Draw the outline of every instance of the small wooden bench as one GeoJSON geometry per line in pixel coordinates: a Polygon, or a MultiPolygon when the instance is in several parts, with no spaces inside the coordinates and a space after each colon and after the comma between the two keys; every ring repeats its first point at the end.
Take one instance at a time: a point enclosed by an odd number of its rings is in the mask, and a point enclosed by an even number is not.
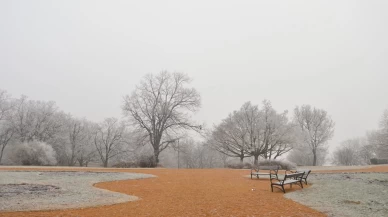
{"type": "Polygon", "coordinates": [[[303,188],[302,179],[304,172],[300,172],[302,173],[297,173],[285,174],[284,178],[281,180],[280,180],[276,178],[271,178],[271,189],[273,193],[273,187],[276,187],[280,189],[285,193],[284,185],[290,185],[291,188],[292,186],[292,184],[296,184],[303,188]],[[277,180],[278,181],[273,181],[273,180],[277,180]]]}
{"type": "Polygon", "coordinates": [[[269,176],[270,179],[275,177],[278,178],[278,174],[279,166],[277,165],[275,166],[260,166],[251,169],[251,180],[253,176],[257,176],[255,177],[259,178],[259,176],[269,176]]]}
{"type": "Polygon", "coordinates": [[[308,176],[311,172],[311,170],[295,170],[297,171],[293,171],[291,172],[298,173],[304,172],[304,174],[302,178],[302,181],[303,179],[305,183],[307,186],[307,180],[308,176]]]}

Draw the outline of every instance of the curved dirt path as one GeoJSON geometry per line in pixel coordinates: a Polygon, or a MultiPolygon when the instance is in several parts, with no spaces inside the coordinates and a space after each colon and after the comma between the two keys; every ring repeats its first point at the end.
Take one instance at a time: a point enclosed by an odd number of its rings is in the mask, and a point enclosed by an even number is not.
{"type": "MultiPolygon", "coordinates": [[[[243,170],[218,169],[210,170],[187,170],[167,169],[125,170],[122,169],[118,170],[103,170],[107,171],[134,172],[155,175],[159,177],[141,180],[129,180],[99,183],[95,185],[97,187],[136,196],[141,200],[131,202],[113,205],[81,209],[49,211],[25,212],[16,212],[0,213],[1,217],[40,216],[58,216],[63,217],[88,216],[92,217],[99,216],[103,217],[124,216],[215,216],[325,216],[319,212],[288,199],[285,199],[280,191],[271,194],[268,179],[257,180],[244,177],[250,170],[243,170]],[[275,205],[280,203],[280,209],[275,205]],[[289,215],[294,212],[295,215],[289,215]],[[295,213],[296,209],[299,213],[295,213]]],[[[59,170],[75,170],[62,168],[59,170]]],[[[51,167],[44,170],[53,170],[51,167]]],[[[93,169],[94,172],[99,169],[93,169]]]]}
{"type": "MultiPolygon", "coordinates": [[[[49,211],[27,212],[18,212],[0,213],[0,217],[33,216],[56,216],[60,217],[93,216],[109,217],[114,216],[215,216],[318,216],[325,216],[324,214],[283,197],[283,193],[279,191],[271,193],[270,187],[268,179],[257,180],[244,177],[249,174],[249,170],[214,169],[194,170],[158,169],[103,169],[86,169],[89,171],[106,171],[143,173],[159,176],[155,178],[140,180],[130,180],[100,183],[94,185],[97,187],[136,196],[140,198],[138,201],[99,207],[80,209],[49,211]]],[[[360,172],[370,172],[376,170],[379,172],[388,172],[388,166],[376,167],[360,170],[360,172]]],[[[68,170],[82,170],[74,168],[60,168],[61,171],[68,170]]],[[[38,170],[56,170],[52,168],[38,170]]],[[[299,190],[295,186],[293,190],[299,190]]],[[[23,168],[20,170],[28,170],[23,168]]],[[[359,170],[351,170],[356,172],[359,170]]]]}

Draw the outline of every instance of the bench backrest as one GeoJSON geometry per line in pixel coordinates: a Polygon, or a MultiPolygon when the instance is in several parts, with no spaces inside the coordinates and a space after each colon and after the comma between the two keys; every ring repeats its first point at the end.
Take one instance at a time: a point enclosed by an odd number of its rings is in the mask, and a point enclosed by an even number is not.
{"type": "Polygon", "coordinates": [[[302,178],[305,173],[303,172],[297,172],[299,173],[286,174],[284,178],[284,180],[288,179],[292,179],[292,178],[296,179],[300,178],[298,179],[302,178]]]}
{"type": "Polygon", "coordinates": [[[276,166],[259,166],[258,169],[261,170],[271,170],[278,171],[279,170],[279,166],[275,165],[276,166]]]}
{"type": "Polygon", "coordinates": [[[296,173],[300,173],[304,172],[303,178],[308,178],[306,177],[310,174],[311,170],[297,170],[296,173]]]}

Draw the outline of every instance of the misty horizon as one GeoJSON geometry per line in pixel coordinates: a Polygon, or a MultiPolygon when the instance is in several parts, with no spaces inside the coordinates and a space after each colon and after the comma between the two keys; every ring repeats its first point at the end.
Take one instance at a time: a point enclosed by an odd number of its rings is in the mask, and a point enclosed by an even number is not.
{"type": "Polygon", "coordinates": [[[64,2],[28,1],[2,1],[0,5],[0,88],[17,97],[23,94],[33,100],[54,101],[60,109],[75,116],[99,122],[108,117],[122,117],[123,97],[132,92],[146,73],[156,74],[164,70],[171,72],[183,72],[193,79],[192,85],[201,95],[203,105],[193,119],[210,127],[218,123],[230,113],[239,109],[247,100],[257,105],[267,98],[278,112],[288,110],[291,119],[294,107],[306,104],[327,111],[335,123],[334,137],[329,142],[331,149],[348,139],[365,136],[365,132],[376,129],[383,112],[387,108],[388,78],[387,68],[388,32],[386,28],[388,3],[384,1],[367,2],[359,1],[342,1],[334,3],[301,1],[280,3],[247,1],[238,3],[228,1],[185,3],[174,1],[162,3],[156,1],[151,3],[118,1],[111,3],[100,1],[64,2]]]}

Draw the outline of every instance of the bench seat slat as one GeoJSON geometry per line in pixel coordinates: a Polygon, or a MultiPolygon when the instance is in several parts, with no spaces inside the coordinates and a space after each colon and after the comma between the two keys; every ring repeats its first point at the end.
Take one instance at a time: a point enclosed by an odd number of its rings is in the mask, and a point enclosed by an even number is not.
{"type": "MultiPolygon", "coordinates": [[[[252,175],[271,175],[271,173],[252,173],[252,175]]],[[[274,175],[273,172],[272,175],[274,175]]]]}

